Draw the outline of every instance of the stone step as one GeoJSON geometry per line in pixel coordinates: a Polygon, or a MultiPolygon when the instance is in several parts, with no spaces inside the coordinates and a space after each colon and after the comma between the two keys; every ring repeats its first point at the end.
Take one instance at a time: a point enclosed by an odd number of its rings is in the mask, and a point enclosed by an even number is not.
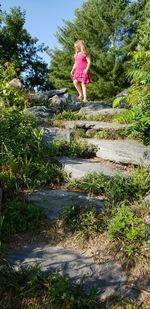
{"type": "Polygon", "coordinates": [[[96,156],[100,158],[118,163],[138,165],[145,166],[150,164],[150,146],[146,146],[134,140],[106,140],[102,139],[100,140],[89,138],[82,138],[80,139],[82,142],[86,142],[90,145],[94,145],[99,148],[98,149],[96,153],[96,156]]]}
{"type": "Polygon", "coordinates": [[[86,115],[90,116],[103,115],[113,115],[111,116],[121,113],[127,109],[123,108],[112,108],[103,104],[92,102],[87,102],[89,103],[84,103],[84,107],[82,104],[82,106],[78,113],[80,115],[86,115]]]}
{"type": "Polygon", "coordinates": [[[92,205],[97,212],[101,211],[104,205],[104,201],[99,199],[95,197],[91,197],[85,194],[78,192],[74,192],[61,189],[57,189],[53,190],[48,190],[38,191],[26,194],[25,198],[28,202],[32,202],[36,204],[38,206],[44,209],[44,212],[49,219],[54,220],[59,219],[63,211],[66,206],[74,204],[79,205],[87,205],[88,203],[92,205]]]}
{"type": "Polygon", "coordinates": [[[61,140],[68,142],[70,142],[73,137],[71,130],[63,128],[61,128],[53,126],[39,125],[38,128],[43,129],[43,135],[42,142],[45,143],[50,143],[54,141],[61,140]]]}
{"type": "Polygon", "coordinates": [[[96,172],[102,173],[110,177],[113,177],[116,173],[125,177],[129,176],[127,171],[122,171],[120,167],[115,167],[111,164],[107,165],[109,164],[104,163],[99,160],[91,159],[73,159],[65,157],[66,158],[58,158],[58,160],[62,165],[62,167],[71,179],[80,179],[84,177],[89,173],[96,172]]]}
{"type": "Polygon", "coordinates": [[[66,121],[61,120],[61,125],[67,129],[85,129],[87,130],[92,129],[96,131],[105,130],[119,130],[127,128],[131,126],[132,125],[122,124],[117,124],[109,122],[95,121],[78,120],[74,120],[66,121]]]}
{"type": "Polygon", "coordinates": [[[68,276],[72,283],[73,283],[82,285],[86,292],[88,292],[92,289],[96,288],[101,291],[101,297],[106,298],[115,294],[120,289],[123,287],[127,279],[125,273],[119,264],[110,261],[99,264],[95,263],[93,258],[90,256],[82,255],[80,251],[76,251],[72,249],[56,246],[56,247],[43,244],[30,244],[32,245],[25,246],[16,251],[12,252],[5,257],[9,263],[14,269],[27,268],[31,266],[39,264],[41,269],[44,274],[48,274],[58,272],[64,276],[68,276]]]}

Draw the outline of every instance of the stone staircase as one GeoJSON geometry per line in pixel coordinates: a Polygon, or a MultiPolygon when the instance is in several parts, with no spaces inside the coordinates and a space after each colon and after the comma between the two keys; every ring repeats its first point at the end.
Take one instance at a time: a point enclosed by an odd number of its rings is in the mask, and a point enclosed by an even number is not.
{"type": "MultiPolygon", "coordinates": [[[[106,298],[122,291],[123,289],[130,294],[131,290],[125,288],[127,277],[119,263],[107,262],[98,265],[91,256],[87,256],[78,251],[71,248],[65,248],[60,246],[50,246],[40,243],[36,243],[24,247],[7,255],[8,262],[17,268],[21,266],[26,267],[35,263],[40,263],[43,272],[51,272],[58,271],[69,277],[75,283],[81,283],[88,291],[95,287],[102,290],[102,296],[106,298]]],[[[102,173],[112,178],[116,173],[126,177],[130,177],[130,166],[145,166],[150,164],[150,146],[147,147],[134,140],[124,139],[111,140],[87,138],[78,138],[78,142],[83,142],[97,146],[96,158],[87,159],[74,159],[66,157],[60,157],[56,159],[61,163],[62,167],[71,179],[80,179],[93,171],[102,173]]],[[[37,191],[26,195],[28,201],[36,203],[36,205],[43,208],[46,215],[50,220],[58,220],[60,217],[64,208],[73,202],[84,205],[91,202],[97,212],[101,211],[105,206],[103,199],[99,197],[91,197],[80,192],[74,192],[64,188],[58,189],[37,191]]],[[[69,142],[74,138],[73,132],[78,129],[93,130],[97,132],[103,130],[115,130],[125,129],[127,125],[118,125],[111,122],[76,120],[61,120],[58,127],[40,123],[45,118],[53,120],[52,113],[50,107],[44,107],[44,117],[38,105],[34,107],[30,109],[40,122],[39,126],[44,130],[43,142],[49,143],[53,141],[62,139],[69,142]]],[[[114,109],[109,106],[105,106],[97,102],[82,103],[74,102],[77,109],[77,113],[82,116],[111,115],[122,112],[125,109],[114,109]]],[[[68,110],[74,111],[74,108],[68,107],[68,110]]],[[[70,106],[74,106],[71,101],[70,106]]]]}

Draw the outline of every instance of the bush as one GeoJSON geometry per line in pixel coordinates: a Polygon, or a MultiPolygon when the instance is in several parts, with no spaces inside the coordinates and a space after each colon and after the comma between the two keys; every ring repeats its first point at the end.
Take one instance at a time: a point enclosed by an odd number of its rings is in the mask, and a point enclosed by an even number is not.
{"type": "Polygon", "coordinates": [[[1,120],[0,124],[1,136],[1,164],[2,168],[0,177],[2,185],[7,191],[16,189],[15,190],[34,187],[38,187],[44,185],[48,183],[56,183],[63,179],[62,173],[60,169],[56,164],[54,155],[54,151],[52,148],[42,144],[43,130],[35,128],[35,119],[28,113],[19,111],[15,108],[10,108],[6,110],[1,112],[1,120]]]}
{"type": "Polygon", "coordinates": [[[97,231],[98,229],[98,225],[97,221],[96,214],[92,206],[88,205],[88,206],[79,205],[75,204],[71,204],[73,205],[68,205],[64,210],[62,216],[64,223],[72,232],[76,232],[88,238],[89,237],[90,237],[92,233],[97,231]]]}
{"type": "Polygon", "coordinates": [[[85,142],[80,142],[80,143],[76,141],[71,141],[70,143],[62,141],[57,141],[53,143],[54,151],[56,156],[68,156],[72,158],[89,158],[95,156],[96,151],[97,149],[94,145],[90,145],[90,146],[85,142]]]}
{"type": "Polygon", "coordinates": [[[112,177],[107,176],[102,173],[91,173],[86,176],[81,180],[74,181],[71,185],[73,188],[77,188],[84,191],[85,192],[104,195],[110,200],[116,203],[125,200],[132,200],[137,199],[142,195],[149,191],[150,187],[150,178],[149,167],[145,168],[139,167],[130,178],[126,178],[117,174],[112,177]]]}
{"type": "Polygon", "coordinates": [[[108,231],[109,235],[112,240],[117,240],[121,244],[121,248],[124,253],[129,257],[131,257],[140,252],[140,248],[144,242],[147,229],[146,225],[143,223],[141,218],[137,216],[133,210],[130,207],[123,205],[122,206],[116,209],[115,209],[114,213],[115,213],[114,217],[110,220],[110,222],[108,226],[108,231]]]}
{"type": "Polygon", "coordinates": [[[5,202],[2,207],[2,212],[3,220],[1,230],[2,234],[2,238],[3,240],[7,240],[10,236],[19,232],[22,232],[35,229],[37,226],[42,216],[42,210],[38,207],[37,206],[30,203],[25,203],[18,199],[15,199],[12,201],[5,202]]]}
{"type": "Polygon", "coordinates": [[[16,106],[20,109],[24,108],[26,104],[26,102],[25,93],[23,89],[18,89],[10,85],[9,82],[16,77],[17,77],[14,66],[9,63],[5,63],[5,65],[4,66],[0,66],[0,85],[1,101],[1,105],[4,107],[12,106],[16,106]]]}

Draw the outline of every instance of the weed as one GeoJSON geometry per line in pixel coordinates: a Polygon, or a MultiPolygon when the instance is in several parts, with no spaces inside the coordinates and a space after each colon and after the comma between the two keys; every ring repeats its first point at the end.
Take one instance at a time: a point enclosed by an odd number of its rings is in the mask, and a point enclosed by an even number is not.
{"type": "Polygon", "coordinates": [[[131,257],[140,252],[140,249],[145,239],[146,234],[148,230],[147,226],[143,223],[141,218],[128,206],[124,205],[121,205],[121,206],[114,210],[114,216],[110,221],[110,222],[108,226],[108,232],[111,240],[116,240],[121,243],[121,248],[124,253],[129,257],[131,257]]]}
{"type": "Polygon", "coordinates": [[[0,270],[0,300],[0,305],[2,309],[6,308],[6,303],[8,309],[12,308],[12,307],[17,309],[21,308],[46,309],[67,309],[65,308],[72,309],[95,309],[102,308],[100,303],[97,299],[97,292],[93,290],[89,295],[86,294],[81,286],[71,283],[69,279],[60,275],[59,273],[55,273],[48,276],[43,276],[40,269],[38,265],[35,265],[34,267],[26,269],[22,269],[19,271],[13,271],[7,272],[2,264],[0,270]]]}
{"type": "Polygon", "coordinates": [[[131,177],[127,178],[117,174],[112,177],[107,176],[102,173],[91,173],[86,176],[81,180],[74,181],[69,185],[72,187],[77,189],[77,188],[85,192],[104,195],[111,201],[115,203],[118,202],[125,200],[132,200],[137,199],[141,196],[142,196],[147,192],[149,191],[150,187],[150,178],[149,167],[145,168],[139,167],[134,173],[131,177]]]}
{"type": "Polygon", "coordinates": [[[56,156],[67,156],[73,158],[80,158],[78,157],[85,158],[89,158],[95,156],[96,151],[97,149],[94,145],[90,145],[90,146],[85,142],[80,142],[80,143],[76,141],[71,141],[70,143],[62,141],[55,141],[53,144],[53,146],[54,152],[56,156]]]}
{"type": "Polygon", "coordinates": [[[30,203],[25,203],[20,200],[17,198],[11,201],[6,201],[2,206],[2,214],[3,218],[1,230],[2,235],[2,240],[7,240],[10,236],[19,232],[25,232],[23,231],[35,229],[37,226],[42,217],[43,212],[40,208],[30,203]]]}
{"type": "Polygon", "coordinates": [[[72,205],[68,205],[64,210],[62,216],[63,222],[64,220],[64,225],[68,227],[73,233],[76,232],[81,235],[87,237],[85,238],[89,238],[92,234],[98,230],[98,225],[97,221],[96,214],[93,207],[89,205],[86,206],[74,204],[70,204],[72,205]]]}

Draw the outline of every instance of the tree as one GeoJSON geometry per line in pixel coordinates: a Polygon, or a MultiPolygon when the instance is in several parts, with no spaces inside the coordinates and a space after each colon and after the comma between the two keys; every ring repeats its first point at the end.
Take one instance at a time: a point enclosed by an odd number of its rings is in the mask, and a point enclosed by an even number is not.
{"type": "Polygon", "coordinates": [[[38,38],[32,38],[31,36],[24,27],[25,21],[25,12],[20,9],[21,8],[13,7],[8,15],[6,12],[0,12],[0,15],[2,22],[0,25],[0,65],[4,65],[4,63],[8,62],[14,65],[19,76],[24,84],[30,88],[35,86],[42,87],[46,86],[47,75],[48,71],[47,64],[43,62],[42,58],[38,56],[38,52],[43,52],[44,48],[43,44],[37,46],[38,38]]]}
{"type": "Polygon", "coordinates": [[[150,30],[149,32],[150,26],[150,0],[147,0],[144,9],[144,13],[142,16],[142,21],[139,22],[138,35],[138,43],[137,47],[135,51],[131,53],[132,59],[131,66],[129,71],[128,76],[131,82],[131,86],[129,89],[129,96],[128,101],[130,105],[130,109],[122,115],[118,117],[118,121],[128,122],[132,122],[132,126],[129,131],[133,136],[139,135],[142,137],[145,144],[150,144],[150,30]]]}
{"type": "MultiPolygon", "coordinates": [[[[121,1],[111,0],[109,2],[106,0],[87,0],[82,6],[81,8],[75,11],[75,19],[73,22],[65,21],[63,27],[58,27],[57,36],[59,42],[62,46],[62,58],[58,57],[59,76],[61,76],[64,66],[67,78],[63,77],[62,86],[67,86],[70,90],[70,83],[68,83],[68,75],[71,69],[73,63],[74,43],[77,39],[82,39],[86,41],[92,58],[92,64],[91,68],[92,74],[92,79],[93,83],[89,85],[90,99],[104,99],[114,95],[119,91],[129,86],[129,82],[126,77],[126,73],[129,66],[130,57],[129,52],[135,49],[137,44],[136,33],[138,25],[137,20],[141,18],[141,11],[143,10],[144,0],[139,1],[119,0],[121,1]],[[64,64],[59,66],[62,60],[64,64]]],[[[57,62],[57,58],[54,51],[52,55],[52,64],[50,68],[50,80],[52,80],[55,75],[55,84],[57,84],[57,69],[53,65],[53,61],[55,57],[55,66],[57,62]]]]}

